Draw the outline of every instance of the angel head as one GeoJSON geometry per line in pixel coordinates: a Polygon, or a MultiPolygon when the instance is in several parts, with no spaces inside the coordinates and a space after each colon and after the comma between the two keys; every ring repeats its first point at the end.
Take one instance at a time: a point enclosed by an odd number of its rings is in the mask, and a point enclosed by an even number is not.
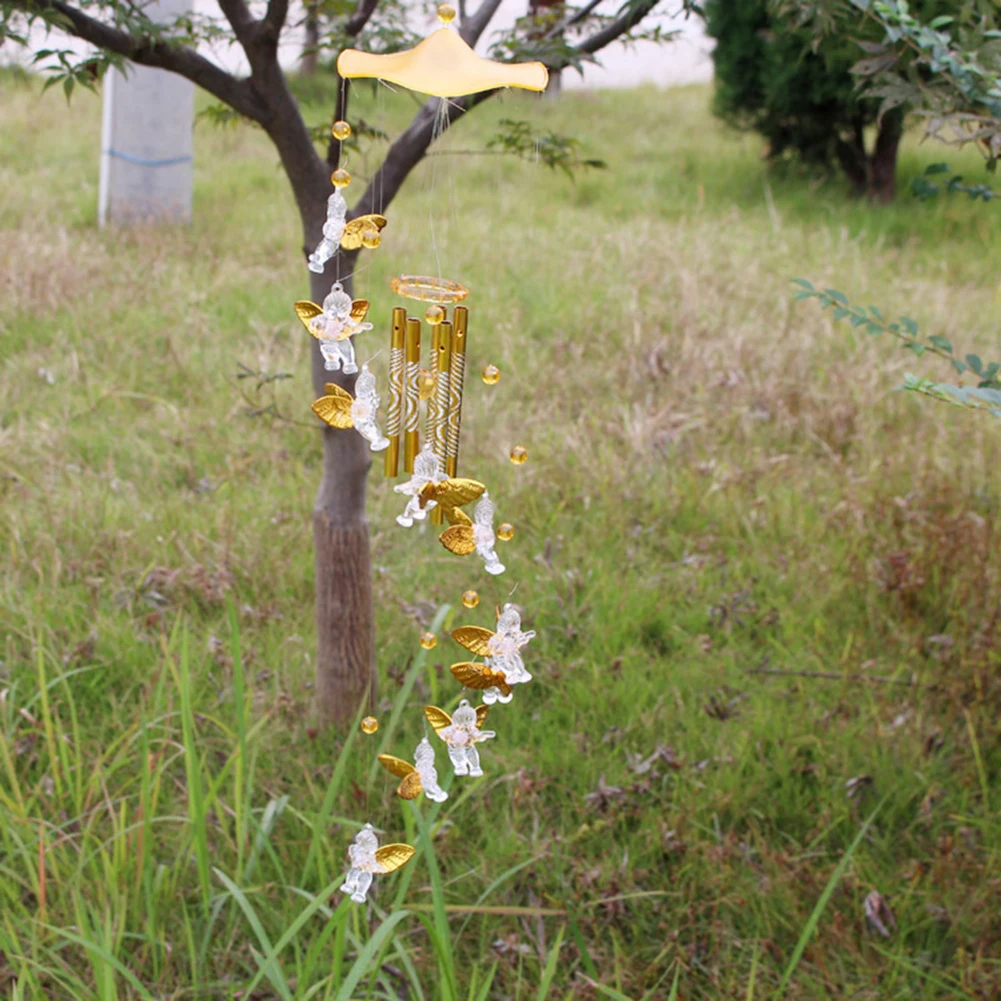
{"type": "Polygon", "coordinates": [[[324,299],[322,305],[324,314],[334,317],[345,317],[351,314],[353,300],[343,289],[340,282],[335,282],[332,286],[330,291],[324,299]]]}
{"type": "Polygon", "coordinates": [[[366,823],[363,828],[359,831],[354,840],[352,847],[356,847],[366,853],[375,855],[374,853],[378,847],[378,840],[373,827],[370,823],[366,823]]]}

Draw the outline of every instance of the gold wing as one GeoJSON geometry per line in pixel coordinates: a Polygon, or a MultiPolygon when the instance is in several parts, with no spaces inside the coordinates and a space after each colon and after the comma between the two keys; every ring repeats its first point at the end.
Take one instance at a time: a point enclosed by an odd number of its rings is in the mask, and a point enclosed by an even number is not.
{"type": "Polygon", "coordinates": [[[445,507],[443,511],[446,518],[451,525],[468,526],[472,526],[472,520],[464,511],[457,507],[449,508],[445,507]]]}
{"type": "Polygon", "coordinates": [[[446,727],[451,725],[452,721],[450,715],[440,708],[433,706],[426,706],[424,710],[426,718],[437,734],[446,727]]]}
{"type": "Polygon", "coordinates": [[[357,321],[365,320],[370,305],[368,300],[362,299],[357,299],[352,301],[351,318],[357,321]]]}
{"type": "Polygon", "coordinates": [[[316,337],[310,326],[310,321],[314,318],[322,313],[322,308],[311,301],[306,300],[296,302],[294,307],[297,315],[312,337],[316,337]]]}
{"type": "Polygon", "coordinates": [[[476,708],[477,728],[482,729],[489,712],[489,707],[485,705],[481,705],[476,708]]]}
{"type": "Polygon", "coordinates": [[[489,655],[489,641],[495,634],[490,630],[483,627],[473,626],[463,626],[452,631],[451,636],[457,643],[475,655],[484,657],[489,655]]]}
{"type": "MultiPolygon", "coordinates": [[[[352,399],[349,394],[344,393],[344,395],[334,394],[324,396],[315,401],[312,405],[313,412],[323,421],[330,426],[342,429],[348,429],[354,427],[351,412],[352,399]]],[[[336,388],[331,384],[327,384],[327,389],[336,388]]]]}
{"type": "Polygon", "coordinates": [[[407,844],[398,843],[386,845],[376,850],[375,854],[376,860],[383,866],[383,871],[387,873],[395,871],[407,863],[415,853],[415,848],[407,844]]]}
{"type": "Polygon", "coordinates": [[[467,688],[478,690],[483,690],[496,686],[504,696],[510,695],[511,689],[506,682],[505,675],[501,672],[492,670],[484,665],[468,662],[464,662],[451,665],[450,670],[454,677],[467,688]]]}
{"type": "Polygon", "coordinates": [[[439,535],[439,540],[446,549],[454,554],[462,556],[468,555],[475,551],[475,539],[472,526],[465,524],[457,524],[447,529],[439,535]]]}
{"type": "Polygon", "coordinates": [[[409,800],[417,798],[423,790],[421,779],[419,773],[414,770],[403,779],[399,785],[397,790],[397,794],[401,799],[409,800]]]}
{"type": "Polygon", "coordinates": [[[353,398],[349,392],[336,384],[328,382],[324,386],[324,391],[327,395],[340,398],[352,403],[353,398]]]}
{"type": "Polygon", "coordinates": [[[356,250],[362,247],[362,235],[367,230],[373,229],[380,231],[387,225],[386,217],[376,214],[367,214],[348,221],[345,226],[340,243],[342,248],[349,251],[356,250]]]}
{"type": "Polygon", "coordinates": [[[432,485],[431,496],[441,505],[446,508],[460,507],[480,497],[485,491],[485,485],[472,479],[460,478],[449,478],[432,485]]]}
{"type": "Polygon", "coordinates": [[[381,754],[377,756],[379,762],[385,769],[398,778],[405,779],[412,774],[417,774],[414,766],[403,760],[388,754],[381,754]]]}

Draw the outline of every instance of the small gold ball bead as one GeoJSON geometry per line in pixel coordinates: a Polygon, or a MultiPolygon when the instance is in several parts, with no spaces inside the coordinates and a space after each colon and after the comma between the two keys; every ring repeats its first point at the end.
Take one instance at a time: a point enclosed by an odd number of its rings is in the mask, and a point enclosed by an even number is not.
{"type": "Polygon", "coordinates": [[[349,123],[343,120],[339,120],[334,122],[331,130],[333,137],[339,141],[344,141],[350,137],[353,132],[349,123]]]}
{"type": "Polygon", "coordinates": [[[435,373],[427,369],[423,368],[419,371],[417,379],[419,399],[426,400],[431,396],[435,388],[437,379],[435,373]]]}
{"type": "Polygon", "coordinates": [[[503,541],[510,541],[513,537],[515,533],[514,526],[506,522],[499,525],[497,531],[497,537],[503,541]]]}
{"type": "Polygon", "coordinates": [[[376,733],[379,728],[379,722],[375,717],[367,716],[361,720],[360,727],[363,732],[368,735],[376,733]]]}
{"type": "Polygon", "coordinates": [[[439,325],[444,321],[446,314],[445,310],[440,304],[432,304],[427,309],[425,313],[425,318],[430,325],[435,326],[439,325]]]}
{"type": "Polygon", "coordinates": [[[423,632],[420,637],[420,644],[423,649],[427,650],[431,650],[435,648],[437,644],[437,638],[435,634],[430,632],[423,632]]]}
{"type": "Polygon", "coordinates": [[[331,174],[331,180],[334,186],[339,189],[346,187],[351,183],[351,175],[345,168],[339,168],[331,174]]]}
{"type": "Polygon", "coordinates": [[[456,14],[456,9],[452,4],[446,3],[440,3],[437,8],[437,16],[440,22],[447,25],[454,21],[456,14]]]}
{"type": "Polygon", "coordinates": [[[482,371],[482,381],[487,385],[494,385],[498,383],[501,377],[501,372],[499,368],[492,364],[488,364],[482,371]]]}
{"type": "Polygon", "coordinates": [[[526,448],[520,445],[511,448],[510,457],[511,462],[517,465],[524,464],[527,460],[528,456],[528,452],[526,448]]]}
{"type": "Polygon", "coordinates": [[[475,608],[479,602],[479,594],[474,590],[468,590],[463,592],[462,597],[462,604],[467,608],[475,608]]]}

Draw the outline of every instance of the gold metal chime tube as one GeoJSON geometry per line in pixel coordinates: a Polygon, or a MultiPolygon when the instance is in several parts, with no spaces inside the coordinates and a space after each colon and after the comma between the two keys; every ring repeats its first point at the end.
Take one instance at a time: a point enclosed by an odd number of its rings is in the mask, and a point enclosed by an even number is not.
{"type": "MultiPolygon", "coordinates": [[[[452,349],[453,327],[452,322],[444,321],[434,328],[433,351],[431,362],[436,373],[435,389],[428,402],[427,435],[429,442],[443,469],[446,465],[447,418],[449,406],[450,366],[452,349]]],[[[431,513],[431,523],[435,525],[443,524],[443,512],[440,506],[433,509],[431,513]]]]}
{"type": "Polygon", "coordinates": [[[404,429],[404,472],[413,474],[414,462],[419,449],[419,384],[420,360],[421,320],[409,316],[406,320],[405,339],[404,399],[403,425],[404,429]]]}
{"type": "Polygon", "coordinates": [[[390,477],[397,477],[400,451],[400,434],[402,425],[404,384],[406,309],[397,306],[392,312],[391,343],[389,361],[389,396],[386,425],[386,435],[391,443],[385,453],[385,476],[390,477]]]}
{"type": "Polygon", "coordinates": [[[446,430],[445,457],[445,472],[450,477],[457,476],[462,403],[464,382],[468,317],[468,308],[461,306],[456,306],[453,312],[453,322],[454,328],[452,336],[449,383],[449,397],[446,430]]]}

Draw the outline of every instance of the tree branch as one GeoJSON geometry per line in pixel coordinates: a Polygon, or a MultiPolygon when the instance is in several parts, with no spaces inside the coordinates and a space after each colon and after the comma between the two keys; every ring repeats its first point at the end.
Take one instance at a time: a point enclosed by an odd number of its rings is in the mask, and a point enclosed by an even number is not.
{"type": "Polygon", "coordinates": [[[244,0],[218,0],[219,7],[232,27],[237,40],[246,48],[246,43],[252,38],[254,28],[257,23],[251,14],[244,0]]]}
{"type": "Polygon", "coordinates": [[[495,15],[500,5],[503,0],[483,0],[475,12],[467,18],[464,18],[460,28],[459,34],[470,46],[474,45],[495,15]]]}
{"type": "Polygon", "coordinates": [[[360,0],[355,11],[344,25],[343,32],[347,37],[352,38],[358,35],[365,26],[377,8],[379,0],[360,0]]]}
{"type": "Polygon", "coordinates": [[[287,18],[289,6],[288,0],[269,0],[266,13],[261,23],[265,27],[267,34],[277,41],[281,31],[285,24],[287,18]]]}
{"type": "Polygon", "coordinates": [[[266,118],[267,108],[256,100],[248,85],[220,68],[187,46],[152,41],[147,38],[138,37],[95,19],[60,0],[49,0],[39,5],[28,0],[13,0],[13,6],[30,14],[37,11],[39,6],[45,7],[60,14],[68,22],[71,33],[87,42],[125,57],[138,64],[171,71],[183,76],[232,107],[240,113],[260,123],[266,118]]]}
{"type": "MultiPolygon", "coordinates": [[[[603,28],[584,40],[574,47],[577,52],[584,54],[592,54],[602,49],[628,32],[649,14],[660,0],[642,0],[623,15],[611,22],[603,28]]],[[[563,66],[550,66],[551,69],[559,69],[563,66]]]]}

